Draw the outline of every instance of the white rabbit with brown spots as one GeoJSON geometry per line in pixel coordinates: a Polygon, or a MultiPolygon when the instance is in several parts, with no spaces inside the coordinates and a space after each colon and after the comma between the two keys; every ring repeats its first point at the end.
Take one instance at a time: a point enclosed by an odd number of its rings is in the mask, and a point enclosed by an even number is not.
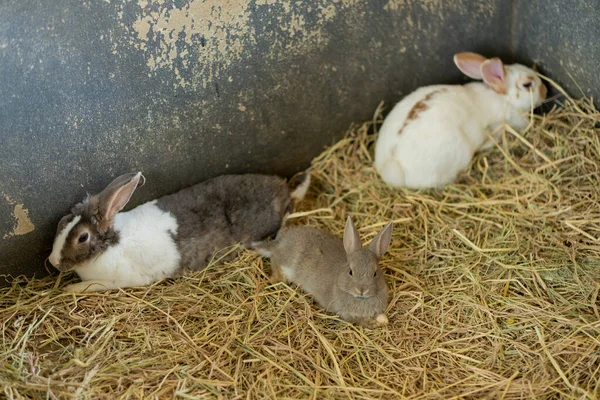
{"type": "Polygon", "coordinates": [[[539,106],[546,97],[547,89],[534,71],[520,64],[504,65],[499,58],[488,59],[478,54],[465,52],[454,55],[454,62],[463,73],[474,79],[483,80],[462,85],[436,85],[419,88],[399,102],[385,119],[380,131],[376,146],[374,165],[383,180],[391,186],[418,189],[444,186],[453,182],[461,171],[468,166],[475,152],[493,145],[487,135],[500,125],[506,123],[516,129],[527,127],[530,108],[539,106]]]}

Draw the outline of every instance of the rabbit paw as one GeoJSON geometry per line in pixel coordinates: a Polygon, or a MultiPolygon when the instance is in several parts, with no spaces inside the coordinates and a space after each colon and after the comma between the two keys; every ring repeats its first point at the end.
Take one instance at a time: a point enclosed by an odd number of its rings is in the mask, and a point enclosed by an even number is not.
{"type": "Polygon", "coordinates": [[[388,324],[388,319],[386,315],[382,313],[382,314],[377,315],[377,316],[375,319],[376,323],[377,321],[378,326],[384,326],[388,324]]]}
{"type": "Polygon", "coordinates": [[[360,321],[359,324],[364,327],[371,329],[374,329],[379,327],[386,326],[388,323],[388,318],[384,315],[386,314],[380,314],[373,318],[366,318],[360,321]]]}
{"type": "Polygon", "coordinates": [[[284,275],[280,267],[278,267],[272,266],[270,281],[271,284],[275,284],[281,282],[286,282],[285,276],[284,275]]]}

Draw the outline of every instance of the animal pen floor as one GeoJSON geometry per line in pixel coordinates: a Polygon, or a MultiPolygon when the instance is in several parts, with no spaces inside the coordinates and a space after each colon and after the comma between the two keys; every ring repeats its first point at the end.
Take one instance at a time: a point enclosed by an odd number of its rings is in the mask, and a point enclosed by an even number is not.
{"type": "Polygon", "coordinates": [[[600,320],[598,297],[600,286],[600,115],[587,100],[565,102],[534,121],[523,133],[507,129],[494,148],[477,155],[458,183],[442,189],[423,191],[394,190],[381,183],[371,165],[374,130],[380,123],[380,112],[372,122],[351,127],[346,137],[312,161],[313,188],[290,223],[317,225],[341,236],[346,216],[352,214],[364,240],[369,240],[390,219],[395,222],[392,246],[382,261],[390,291],[389,326],[374,331],[351,325],[323,311],[295,287],[268,284],[268,263],[249,250],[233,262],[145,288],[80,295],[65,294],[59,290],[72,275],[28,281],[23,278],[0,291],[1,346],[0,351],[0,393],[10,398],[149,398],[296,399],[301,398],[408,399],[556,399],[598,399],[600,395],[600,320]]]}

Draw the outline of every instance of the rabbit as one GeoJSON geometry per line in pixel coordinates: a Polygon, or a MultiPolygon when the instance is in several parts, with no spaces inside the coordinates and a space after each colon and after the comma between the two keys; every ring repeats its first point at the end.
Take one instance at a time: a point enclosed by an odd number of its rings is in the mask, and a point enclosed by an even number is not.
{"type": "Polygon", "coordinates": [[[375,149],[374,166],[384,181],[394,187],[403,187],[413,189],[442,187],[453,182],[459,173],[468,166],[475,152],[493,146],[493,141],[489,139],[488,133],[493,132],[504,122],[516,129],[524,129],[528,123],[528,112],[542,103],[548,93],[546,87],[534,71],[520,64],[504,65],[499,58],[488,59],[475,53],[464,52],[454,55],[455,65],[466,75],[484,82],[473,82],[463,85],[436,85],[419,88],[399,102],[385,119],[381,127],[375,149]]]}
{"type": "Polygon", "coordinates": [[[164,278],[181,276],[183,269],[202,270],[216,253],[239,242],[247,246],[252,242],[275,236],[282,224],[284,217],[294,209],[294,202],[303,199],[310,183],[310,175],[305,173],[298,177],[296,187],[287,184],[284,179],[274,176],[249,174],[241,175],[223,175],[141,205],[127,212],[120,212],[129,201],[135,189],[145,184],[142,172],[125,174],[117,178],[100,193],[93,196],[89,195],[60,220],[49,261],[60,271],[74,270],[83,281],[64,287],[67,292],[87,292],[148,285],[164,278]]]}
{"type": "Polygon", "coordinates": [[[285,227],[281,229],[275,240],[254,244],[255,249],[263,256],[271,259],[271,283],[290,281],[298,285],[306,292],[312,295],[320,305],[330,312],[338,314],[344,320],[370,328],[387,325],[388,320],[384,313],[388,303],[388,291],[383,273],[377,263],[390,245],[392,232],[392,222],[388,223],[375,237],[368,248],[363,248],[357,231],[349,217],[345,226],[343,241],[334,235],[312,227],[285,227]]]}

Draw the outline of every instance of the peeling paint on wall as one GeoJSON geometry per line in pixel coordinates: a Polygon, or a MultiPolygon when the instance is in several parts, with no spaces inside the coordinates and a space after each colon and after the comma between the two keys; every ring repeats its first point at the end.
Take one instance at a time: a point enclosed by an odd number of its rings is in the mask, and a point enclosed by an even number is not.
{"type": "Polygon", "coordinates": [[[14,205],[14,209],[11,216],[15,219],[15,223],[13,228],[11,232],[4,234],[3,239],[7,239],[16,236],[24,235],[29,233],[35,230],[35,226],[31,221],[29,217],[29,212],[27,208],[25,208],[23,204],[20,204],[6,195],[4,195],[5,199],[9,204],[14,205]]]}
{"type": "Polygon", "coordinates": [[[274,52],[284,50],[286,56],[303,54],[314,48],[321,48],[329,43],[329,36],[324,28],[326,24],[334,20],[341,11],[352,8],[359,9],[359,5],[368,3],[363,0],[322,0],[309,4],[288,0],[278,2],[276,19],[278,29],[264,33],[274,45],[274,52]]]}
{"type": "MultiPolygon", "coordinates": [[[[183,78],[182,71],[188,67],[191,61],[205,66],[219,60],[223,66],[228,66],[241,55],[244,43],[250,40],[249,10],[245,1],[193,0],[181,8],[174,7],[166,0],[142,0],[137,3],[140,7],[140,14],[132,26],[136,36],[131,42],[135,48],[146,52],[147,64],[150,71],[167,68],[176,74],[178,86],[188,86],[191,82],[183,78]],[[194,48],[199,56],[194,60],[190,60],[190,47],[194,48]],[[153,51],[147,50],[153,47],[153,51]]],[[[217,77],[220,71],[209,71],[210,78],[217,77]]]]}
{"type": "Polygon", "coordinates": [[[174,75],[173,83],[176,88],[205,87],[217,78],[230,66],[242,58],[245,49],[257,43],[257,33],[253,21],[260,18],[261,26],[268,27],[260,36],[268,39],[271,49],[270,58],[276,60],[284,50],[286,56],[303,54],[328,43],[329,37],[323,25],[332,22],[340,11],[362,4],[367,4],[367,0],[320,0],[311,4],[289,0],[253,0],[189,0],[180,7],[175,6],[172,0],[139,0],[134,8],[133,20],[125,15],[123,4],[117,14],[121,28],[126,32],[125,40],[115,39],[112,53],[118,56],[121,46],[132,47],[144,53],[150,77],[158,71],[169,71],[174,75]]]}

